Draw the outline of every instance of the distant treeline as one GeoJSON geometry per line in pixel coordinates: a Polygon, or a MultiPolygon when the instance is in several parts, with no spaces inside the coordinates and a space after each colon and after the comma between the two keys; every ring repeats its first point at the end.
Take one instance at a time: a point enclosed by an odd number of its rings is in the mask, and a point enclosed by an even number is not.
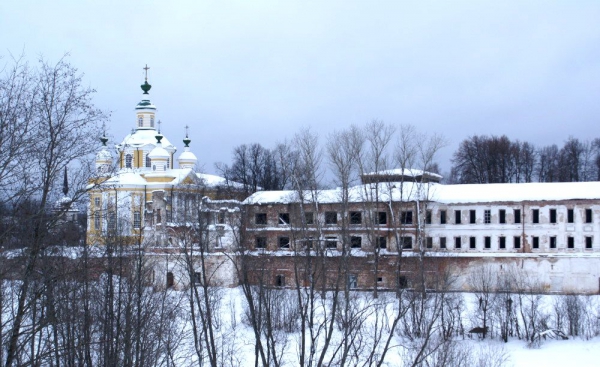
{"type": "Polygon", "coordinates": [[[560,149],[556,144],[536,148],[532,143],[515,140],[511,140],[506,136],[479,136],[475,135],[464,140],[453,155],[451,173],[447,180],[452,183],[509,183],[532,182],[564,182],[593,181],[600,180],[600,138],[590,141],[582,141],[576,138],[570,137],[560,149]]]}

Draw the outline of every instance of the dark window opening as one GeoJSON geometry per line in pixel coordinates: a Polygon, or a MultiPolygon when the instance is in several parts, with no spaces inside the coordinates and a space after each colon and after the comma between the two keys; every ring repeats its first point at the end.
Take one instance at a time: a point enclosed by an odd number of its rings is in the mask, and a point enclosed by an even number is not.
{"type": "Polygon", "coordinates": [[[433,248],[433,238],[431,237],[426,237],[426,248],[430,249],[433,248]]]}
{"type": "Polygon", "coordinates": [[[267,238],[265,237],[256,237],[255,245],[256,243],[256,248],[266,248],[267,246],[267,238]]]}
{"type": "Polygon", "coordinates": [[[225,212],[223,211],[219,211],[218,216],[218,220],[217,218],[218,224],[224,224],[225,222],[225,212]]]}
{"type": "Polygon", "coordinates": [[[573,249],[574,247],[574,237],[569,236],[568,239],[567,244],[569,249],[573,249]]]}
{"type": "Polygon", "coordinates": [[[382,283],[383,281],[383,277],[377,277],[377,281],[378,283],[382,283]]]}
{"type": "Polygon", "coordinates": [[[279,247],[282,248],[289,248],[290,246],[290,241],[289,237],[279,237],[279,247]]]}
{"type": "Polygon", "coordinates": [[[386,249],[387,247],[387,238],[382,236],[378,237],[378,245],[380,249],[386,249]]]}
{"type": "Polygon", "coordinates": [[[461,224],[461,211],[459,210],[455,210],[455,224],[461,224]]]}
{"type": "Polygon", "coordinates": [[[290,218],[289,213],[279,213],[278,222],[279,225],[289,225],[290,223],[290,218]]]}
{"type": "Polygon", "coordinates": [[[314,224],[314,213],[312,212],[306,212],[305,215],[305,222],[307,225],[311,225],[314,224]]]}
{"type": "Polygon", "coordinates": [[[476,222],[476,211],[474,210],[470,210],[469,213],[470,220],[470,224],[475,224],[476,222]]]}
{"type": "Polygon", "coordinates": [[[516,224],[520,224],[521,222],[521,210],[519,209],[515,209],[514,212],[514,223],[516,224]]]}
{"type": "Polygon", "coordinates": [[[532,209],[532,223],[536,224],[539,223],[539,209],[532,209]]]}
{"type": "Polygon", "coordinates": [[[398,286],[400,289],[404,289],[408,287],[408,281],[406,276],[404,276],[400,275],[399,277],[398,275],[398,286]]]}
{"type": "Polygon", "coordinates": [[[461,247],[461,237],[455,237],[455,247],[456,249],[460,249],[461,247]]]}
{"type": "Polygon", "coordinates": [[[441,210],[440,213],[440,224],[446,224],[447,222],[446,216],[446,212],[445,210],[441,210]]]}
{"type": "Polygon", "coordinates": [[[586,249],[591,249],[592,247],[592,241],[593,243],[592,239],[594,238],[588,236],[588,237],[585,238],[585,245],[586,249]]]}
{"type": "Polygon", "coordinates": [[[442,249],[446,249],[446,237],[440,237],[440,248],[442,249]]]}
{"type": "Polygon", "coordinates": [[[172,272],[167,272],[166,277],[166,284],[167,288],[173,287],[174,285],[174,276],[172,272]]]}
{"type": "Polygon", "coordinates": [[[351,248],[361,248],[362,246],[362,238],[358,236],[352,236],[350,239],[351,248]]]}
{"type": "Polygon", "coordinates": [[[469,240],[469,245],[470,249],[475,249],[476,247],[476,237],[470,237],[469,240]]]}
{"type": "Polygon", "coordinates": [[[490,236],[486,236],[484,239],[484,248],[486,249],[490,249],[491,247],[491,238],[490,236]]]}
{"type": "Polygon", "coordinates": [[[132,156],[131,154],[127,154],[125,157],[126,164],[126,168],[132,168],[132,156]]]}
{"type": "Polygon", "coordinates": [[[585,222],[588,223],[592,223],[593,219],[592,209],[586,209],[585,212],[585,218],[586,218],[585,222]]]}
{"type": "Polygon", "coordinates": [[[362,223],[362,213],[360,212],[350,212],[350,224],[353,225],[358,225],[362,223]]]}
{"type": "Polygon", "coordinates": [[[486,224],[490,224],[491,222],[491,210],[484,210],[484,223],[486,224]]]}
{"type": "Polygon", "coordinates": [[[427,224],[431,224],[432,222],[432,212],[431,210],[427,210],[426,213],[425,223],[427,224]]]}
{"type": "Polygon", "coordinates": [[[404,224],[412,224],[413,222],[413,212],[411,211],[402,211],[401,216],[401,223],[404,224]]]}
{"type": "Polygon", "coordinates": [[[568,209],[567,212],[567,222],[570,223],[574,223],[574,209],[568,209]]]}
{"type": "Polygon", "coordinates": [[[201,282],[201,273],[199,272],[194,272],[194,283],[196,284],[200,284],[201,282]]]}
{"type": "Polygon", "coordinates": [[[255,216],[255,224],[260,225],[266,225],[267,223],[267,214],[265,213],[256,213],[255,216]]]}
{"type": "Polygon", "coordinates": [[[383,225],[387,224],[387,212],[378,212],[378,224],[383,225]]]}
{"type": "Polygon", "coordinates": [[[402,237],[402,248],[405,249],[412,249],[412,237],[408,237],[408,236],[406,237],[402,237]]]}
{"type": "Polygon", "coordinates": [[[533,236],[532,239],[532,246],[534,249],[538,249],[539,247],[539,237],[535,236],[533,236]]]}
{"type": "Polygon", "coordinates": [[[330,212],[325,212],[325,224],[331,225],[336,224],[337,224],[337,212],[333,212],[329,211],[330,212]]]}
{"type": "Polygon", "coordinates": [[[555,209],[550,209],[549,213],[550,219],[550,223],[557,223],[557,210],[555,209]]]}
{"type": "Polygon", "coordinates": [[[520,249],[521,245],[521,237],[517,236],[515,236],[514,239],[514,248],[516,249],[520,249]]]}
{"type": "Polygon", "coordinates": [[[500,210],[499,211],[499,223],[501,224],[505,224],[506,222],[506,210],[502,209],[500,210]]]}
{"type": "Polygon", "coordinates": [[[499,248],[501,249],[505,249],[506,247],[506,237],[499,237],[499,248]]]}
{"type": "Polygon", "coordinates": [[[556,247],[557,242],[557,238],[554,236],[552,237],[550,237],[550,248],[555,249],[556,247]]]}
{"type": "Polygon", "coordinates": [[[275,280],[275,286],[278,287],[284,287],[285,285],[285,276],[280,274],[281,275],[276,275],[275,280]]]}

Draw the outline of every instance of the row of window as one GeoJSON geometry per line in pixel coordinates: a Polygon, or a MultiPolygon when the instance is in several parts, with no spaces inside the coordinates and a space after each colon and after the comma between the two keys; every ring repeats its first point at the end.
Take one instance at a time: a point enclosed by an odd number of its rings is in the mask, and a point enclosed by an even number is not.
{"type": "MultiPolygon", "coordinates": [[[[132,164],[133,156],[130,154],[126,154],[125,157],[125,168],[132,168],[132,164]]],[[[151,162],[149,155],[146,155],[145,160],[145,167],[149,168],[152,167],[151,162]]],[[[167,158],[167,163],[165,167],[170,167],[170,158],[167,158]]]]}
{"type": "MultiPolygon", "coordinates": [[[[325,237],[324,244],[324,248],[336,249],[338,245],[338,238],[334,236],[325,237]]],[[[261,236],[255,236],[255,247],[259,249],[267,248],[267,237],[261,236]]],[[[358,236],[350,236],[350,248],[362,248],[362,237],[358,236]]],[[[413,238],[409,236],[401,237],[402,249],[413,249],[413,238]]],[[[280,236],[278,239],[278,248],[290,248],[290,238],[286,236],[280,236]]],[[[318,240],[311,238],[298,241],[303,243],[305,248],[313,249],[318,240]]],[[[522,236],[513,236],[511,246],[515,249],[520,249],[522,245],[522,236]]],[[[458,250],[463,248],[463,237],[453,237],[453,247],[458,250]]],[[[507,249],[507,237],[500,235],[497,239],[499,249],[507,249]]],[[[470,249],[477,249],[477,237],[468,237],[468,242],[464,244],[470,249]]],[[[380,235],[377,239],[377,246],[382,249],[387,249],[387,238],[380,235]]],[[[540,249],[540,236],[531,236],[531,244],[533,249],[540,249]]],[[[449,249],[447,237],[439,237],[439,249],[449,249]]],[[[491,249],[492,243],[492,236],[484,236],[483,249],[491,249]]],[[[558,244],[556,235],[549,237],[549,249],[556,249],[558,244]]],[[[575,249],[575,238],[569,235],[567,238],[566,248],[571,249],[575,249]]],[[[586,249],[592,249],[593,241],[593,236],[586,236],[584,241],[586,249]]],[[[425,237],[425,248],[433,249],[433,237],[425,237]]]]}
{"type": "MultiPolygon", "coordinates": [[[[358,225],[363,224],[363,214],[359,211],[350,211],[349,221],[350,225],[358,225]]],[[[325,225],[331,225],[338,224],[338,213],[334,211],[328,211],[324,213],[325,225]]],[[[413,210],[408,210],[400,212],[400,220],[401,224],[413,224],[413,210]]],[[[278,225],[290,225],[290,213],[278,213],[278,225]]],[[[255,224],[260,225],[267,225],[267,213],[255,213],[255,224]]],[[[523,222],[522,213],[521,209],[513,209],[513,224],[519,224],[523,222]]],[[[507,224],[507,211],[504,209],[498,209],[498,224],[507,224]]],[[[376,223],[382,225],[387,224],[387,212],[377,212],[376,223]]],[[[540,209],[531,209],[531,222],[535,224],[540,223],[540,209]]],[[[313,212],[305,212],[304,224],[311,225],[315,223],[315,217],[313,212]]],[[[548,210],[549,223],[557,223],[557,209],[552,208],[548,210]]],[[[439,224],[448,224],[447,210],[439,210],[439,224]]],[[[454,210],[454,224],[462,224],[463,220],[462,214],[463,210],[454,210]]],[[[491,224],[492,220],[492,211],[487,208],[484,212],[483,223],[487,224],[491,224]]],[[[585,209],[584,219],[585,223],[593,223],[593,213],[592,209],[585,209]]],[[[469,210],[469,224],[477,224],[477,214],[476,210],[469,210]]],[[[567,223],[574,223],[574,209],[567,209],[567,223]]],[[[432,211],[426,210],[425,224],[432,224],[432,211]]]]}

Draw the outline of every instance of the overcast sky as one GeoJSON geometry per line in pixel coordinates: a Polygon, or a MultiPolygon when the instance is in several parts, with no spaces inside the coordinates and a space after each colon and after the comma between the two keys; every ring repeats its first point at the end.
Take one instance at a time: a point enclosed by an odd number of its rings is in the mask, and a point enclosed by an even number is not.
{"type": "Polygon", "coordinates": [[[95,104],[112,113],[109,131],[117,144],[135,125],[135,105],[140,99],[144,65],[149,64],[150,94],[166,136],[180,149],[186,123],[190,125],[191,146],[207,172],[214,172],[215,161],[230,162],[232,149],[239,144],[258,142],[269,148],[307,126],[323,132],[323,140],[330,131],[378,119],[394,124],[414,124],[422,131],[443,133],[450,143],[438,160],[445,170],[458,143],[472,134],[503,134],[539,145],[560,144],[570,135],[584,139],[600,136],[600,1],[416,1],[173,1],[166,5],[164,1],[59,1],[3,0],[0,4],[0,54],[5,65],[9,53],[17,55],[23,51],[33,61],[39,54],[54,62],[68,51],[70,62],[85,73],[85,81],[97,90],[95,104]]]}

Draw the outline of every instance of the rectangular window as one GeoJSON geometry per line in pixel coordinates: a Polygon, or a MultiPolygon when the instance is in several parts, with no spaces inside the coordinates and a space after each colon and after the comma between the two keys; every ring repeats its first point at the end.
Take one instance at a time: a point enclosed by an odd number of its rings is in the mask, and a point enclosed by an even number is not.
{"type": "Polygon", "coordinates": [[[431,237],[426,237],[426,248],[431,249],[433,246],[433,238],[431,237]]]}
{"type": "Polygon", "coordinates": [[[585,212],[585,222],[587,223],[591,223],[593,222],[592,209],[586,209],[585,212]]]}
{"type": "Polygon", "coordinates": [[[108,217],[108,230],[113,231],[116,229],[116,216],[115,212],[109,212],[108,217]]]}
{"type": "Polygon", "coordinates": [[[557,223],[557,210],[555,209],[550,209],[549,214],[550,219],[550,223],[557,223]]]}
{"type": "Polygon", "coordinates": [[[440,224],[446,224],[447,222],[446,216],[446,212],[445,210],[441,210],[440,213],[440,224]]]}
{"type": "Polygon", "coordinates": [[[570,223],[574,223],[574,209],[568,209],[567,212],[567,222],[570,223]]]}
{"type": "Polygon", "coordinates": [[[311,225],[314,224],[314,213],[312,212],[305,212],[305,222],[307,225],[311,225]]]}
{"type": "Polygon", "coordinates": [[[517,236],[515,236],[514,239],[514,248],[516,249],[520,249],[521,247],[521,237],[517,236]]]}
{"type": "Polygon", "coordinates": [[[357,287],[357,282],[358,278],[357,275],[351,274],[349,274],[348,277],[348,288],[351,289],[356,289],[357,287]]]}
{"type": "Polygon", "coordinates": [[[413,212],[409,210],[410,211],[402,211],[401,214],[401,223],[404,224],[412,224],[413,222],[413,212]]]}
{"type": "Polygon", "coordinates": [[[520,224],[521,222],[521,210],[519,209],[515,209],[514,212],[514,223],[516,224],[520,224]]]}
{"type": "Polygon", "coordinates": [[[280,274],[275,276],[275,286],[278,287],[284,287],[285,285],[285,276],[280,274]]]}
{"type": "Polygon", "coordinates": [[[574,237],[570,236],[567,239],[567,246],[569,249],[573,249],[574,247],[574,237]]]}
{"type": "Polygon", "coordinates": [[[351,236],[350,240],[351,248],[361,248],[362,244],[362,238],[358,236],[351,236]]]}
{"type": "Polygon", "coordinates": [[[266,248],[267,246],[267,238],[262,236],[258,237],[256,237],[255,246],[257,248],[266,248]]]}
{"type": "Polygon", "coordinates": [[[405,249],[412,249],[412,237],[406,236],[407,237],[402,237],[402,248],[405,249]]]}
{"type": "Polygon", "coordinates": [[[430,210],[426,210],[426,214],[425,223],[427,224],[431,224],[432,222],[432,211],[430,210]]]}
{"type": "Polygon", "coordinates": [[[331,211],[327,211],[329,212],[325,212],[325,224],[329,225],[333,225],[337,224],[337,212],[331,211]]]}
{"type": "Polygon", "coordinates": [[[484,236],[484,248],[486,249],[490,249],[491,247],[491,238],[490,236],[486,236],[485,238],[484,236]]]}
{"type": "Polygon", "coordinates": [[[446,249],[446,237],[440,237],[440,248],[442,249],[446,249]]]}
{"type": "Polygon", "coordinates": [[[279,213],[278,220],[278,224],[281,225],[289,225],[290,223],[290,218],[289,213],[279,213]]]}
{"type": "Polygon", "coordinates": [[[550,237],[550,247],[551,249],[555,249],[556,247],[557,241],[557,237],[553,236],[554,237],[550,237]]]}
{"type": "Polygon", "coordinates": [[[336,249],[337,247],[337,237],[327,237],[326,236],[325,241],[326,248],[331,249],[336,249]]]}
{"type": "Polygon", "coordinates": [[[200,284],[201,282],[202,276],[201,278],[201,273],[199,272],[194,272],[194,283],[196,284],[200,284]]]}
{"type": "Polygon", "coordinates": [[[378,212],[378,224],[383,225],[387,224],[387,212],[378,212]]]}
{"type": "Polygon", "coordinates": [[[491,222],[491,210],[484,210],[484,223],[486,224],[490,224],[491,222]]]}
{"type": "Polygon", "coordinates": [[[506,210],[502,209],[500,209],[499,212],[499,223],[501,224],[505,224],[506,222],[506,210]]]}
{"type": "Polygon", "coordinates": [[[588,249],[592,249],[592,243],[593,238],[589,236],[587,237],[585,237],[585,248],[588,249]]]}
{"type": "Polygon", "coordinates": [[[99,209],[100,205],[100,198],[96,197],[95,199],[94,197],[94,204],[96,209],[99,209]]]}
{"type": "Polygon", "coordinates": [[[305,240],[305,244],[307,249],[312,249],[314,248],[315,240],[314,238],[310,237],[305,240]]]}
{"type": "Polygon", "coordinates": [[[161,209],[156,209],[156,223],[162,223],[162,220],[161,209]]]}
{"type": "Polygon", "coordinates": [[[224,224],[225,222],[225,212],[223,211],[219,211],[218,214],[217,223],[220,224],[224,224]]]}
{"type": "Polygon", "coordinates": [[[470,220],[470,224],[475,224],[476,222],[476,211],[474,210],[470,210],[469,213],[470,220]]]}
{"type": "Polygon", "coordinates": [[[97,230],[99,230],[101,225],[101,218],[99,213],[95,213],[94,216],[94,228],[97,230]]]}
{"type": "Polygon", "coordinates": [[[469,245],[470,249],[475,249],[476,247],[476,237],[470,237],[469,240],[469,245]]]}
{"type": "Polygon", "coordinates": [[[134,213],[133,228],[138,229],[141,227],[141,215],[140,211],[135,211],[134,213]]]}
{"type": "Polygon", "coordinates": [[[460,249],[461,247],[461,237],[455,237],[455,247],[456,249],[460,249]]]}
{"type": "Polygon", "coordinates": [[[537,236],[533,236],[532,239],[532,247],[535,249],[539,249],[539,237],[537,236]]]}
{"type": "Polygon", "coordinates": [[[532,209],[532,223],[536,224],[539,223],[539,209],[532,209]]]}
{"type": "Polygon", "coordinates": [[[267,223],[267,214],[265,213],[256,213],[255,216],[255,224],[260,225],[266,225],[267,223]]]}
{"type": "Polygon", "coordinates": [[[380,249],[386,249],[387,247],[387,241],[386,237],[381,236],[379,237],[378,238],[378,245],[380,249]]]}
{"type": "Polygon", "coordinates": [[[360,225],[362,222],[362,213],[360,212],[350,212],[350,224],[353,225],[360,225]]]}
{"type": "Polygon", "coordinates": [[[279,237],[279,247],[282,248],[289,248],[290,246],[290,241],[289,237],[283,236],[284,237],[279,237]]]}
{"type": "Polygon", "coordinates": [[[461,224],[461,211],[459,210],[455,210],[455,224],[461,224]]]}
{"type": "Polygon", "coordinates": [[[501,249],[505,249],[506,247],[506,237],[502,236],[500,237],[499,238],[499,248],[501,249]]]}
{"type": "Polygon", "coordinates": [[[398,278],[398,287],[401,289],[407,288],[408,286],[408,281],[406,277],[406,276],[399,275],[398,278]]]}

